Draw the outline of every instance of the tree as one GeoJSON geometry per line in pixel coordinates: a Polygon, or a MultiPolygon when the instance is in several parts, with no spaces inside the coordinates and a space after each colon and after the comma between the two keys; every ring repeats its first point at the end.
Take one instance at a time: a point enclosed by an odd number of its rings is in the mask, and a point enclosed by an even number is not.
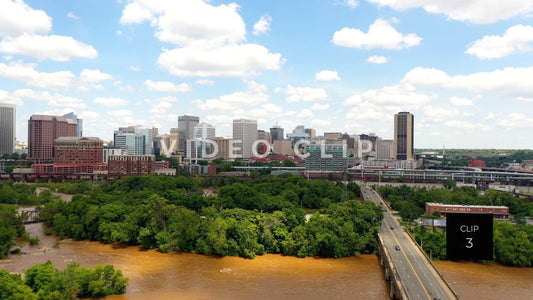
{"type": "Polygon", "coordinates": [[[450,178],[447,178],[445,181],[444,179],[443,186],[446,188],[450,190],[454,189],[455,188],[457,184],[456,181],[450,178]]]}

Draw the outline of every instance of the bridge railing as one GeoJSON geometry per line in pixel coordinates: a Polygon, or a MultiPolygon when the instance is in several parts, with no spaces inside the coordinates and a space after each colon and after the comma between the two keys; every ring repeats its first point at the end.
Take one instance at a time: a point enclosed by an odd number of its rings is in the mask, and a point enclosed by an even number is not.
{"type": "Polygon", "coordinates": [[[398,290],[399,295],[398,295],[400,299],[408,299],[406,292],[403,286],[399,275],[393,263],[390,255],[381,237],[381,233],[378,233],[378,240],[379,246],[382,251],[381,255],[385,257],[386,261],[386,262],[383,267],[386,268],[387,264],[390,269],[391,275],[391,284],[395,284],[398,290]]]}
{"type": "Polygon", "coordinates": [[[424,256],[442,280],[457,299],[459,299],[459,297],[455,291],[444,277],[437,267],[436,267],[432,261],[427,255],[421,246],[417,243],[415,239],[408,230],[402,230],[407,233],[407,234],[414,243],[423,254],[424,256]]]}

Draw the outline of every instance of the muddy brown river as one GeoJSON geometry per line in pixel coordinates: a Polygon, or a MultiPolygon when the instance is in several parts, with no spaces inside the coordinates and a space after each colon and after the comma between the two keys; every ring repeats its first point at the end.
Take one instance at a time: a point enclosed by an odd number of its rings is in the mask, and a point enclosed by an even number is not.
{"type": "MultiPolygon", "coordinates": [[[[42,235],[42,226],[39,224],[27,225],[27,231],[41,239],[41,244],[34,246],[24,246],[25,255],[12,255],[0,261],[0,268],[4,268],[11,272],[20,272],[32,265],[50,260],[60,269],[75,261],[84,266],[93,266],[97,264],[112,264],[123,271],[124,275],[131,280],[125,295],[110,296],[105,299],[258,299],[388,299],[388,288],[376,256],[372,255],[362,255],[355,257],[336,259],[297,258],[278,255],[267,255],[259,256],[252,260],[235,257],[226,257],[220,258],[188,253],[170,253],[164,254],[153,250],[143,251],[138,247],[113,248],[113,246],[95,242],[63,240],[58,248],[53,248],[56,237],[42,235]]],[[[495,264],[487,265],[438,261],[436,265],[463,299],[530,299],[533,291],[533,268],[511,268],[495,264]]]]}

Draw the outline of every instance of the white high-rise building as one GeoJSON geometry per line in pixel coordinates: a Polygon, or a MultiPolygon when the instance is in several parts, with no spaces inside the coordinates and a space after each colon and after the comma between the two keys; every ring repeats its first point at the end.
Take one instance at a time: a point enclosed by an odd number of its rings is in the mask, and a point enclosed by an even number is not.
{"type": "Polygon", "coordinates": [[[15,139],[16,117],[16,109],[15,105],[0,103],[0,154],[11,154],[15,152],[15,139]]]}
{"type": "Polygon", "coordinates": [[[236,144],[240,146],[241,150],[236,153],[238,158],[248,159],[253,156],[252,147],[253,143],[257,140],[257,120],[241,119],[233,120],[233,139],[241,142],[236,144]]]}

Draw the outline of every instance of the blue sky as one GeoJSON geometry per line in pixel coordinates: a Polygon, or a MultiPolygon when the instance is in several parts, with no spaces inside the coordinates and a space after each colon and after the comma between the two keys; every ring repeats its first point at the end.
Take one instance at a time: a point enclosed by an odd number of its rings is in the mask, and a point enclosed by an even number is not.
{"type": "Polygon", "coordinates": [[[442,0],[388,0],[244,1],[159,0],[107,1],[0,0],[0,102],[17,104],[17,137],[24,142],[27,137],[27,120],[33,114],[63,114],[73,111],[83,118],[85,135],[111,140],[113,131],[119,126],[135,125],[156,126],[164,134],[177,125],[177,115],[193,114],[216,127],[217,136],[231,136],[231,119],[243,117],[258,120],[259,128],[266,130],[277,123],[290,132],[298,124],[314,128],[319,132],[375,133],[384,138],[392,138],[394,112],[409,111],[415,115],[415,148],[532,148],[533,108],[533,5],[530,0],[497,1],[489,0],[456,1],[442,0]]]}

